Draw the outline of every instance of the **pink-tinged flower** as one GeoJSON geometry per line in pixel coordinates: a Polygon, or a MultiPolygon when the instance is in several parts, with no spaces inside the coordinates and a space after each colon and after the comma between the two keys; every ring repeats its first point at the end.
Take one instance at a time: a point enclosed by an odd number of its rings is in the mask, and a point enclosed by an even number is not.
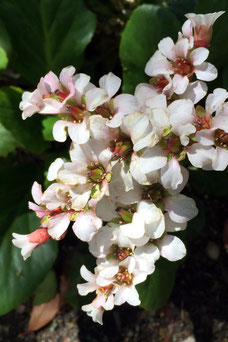
{"type": "Polygon", "coordinates": [[[96,108],[100,106],[108,100],[108,96],[107,92],[103,89],[94,86],[90,81],[90,77],[85,74],[78,74],[73,77],[74,87],[74,96],[67,102],[65,108],[60,112],[64,114],[60,117],[64,119],[56,122],[53,128],[53,135],[56,141],[62,142],[66,140],[67,135],[66,128],[70,137],[75,143],[82,144],[86,143],[89,139],[90,135],[89,126],[89,120],[90,112],[94,112],[96,108]]]}
{"type": "Polygon", "coordinates": [[[83,241],[90,241],[99,228],[102,226],[102,221],[95,214],[94,210],[88,208],[84,209],[87,204],[89,197],[88,191],[84,194],[80,194],[81,190],[76,187],[71,187],[56,183],[51,184],[42,194],[41,186],[35,181],[32,188],[32,194],[36,204],[29,202],[29,208],[37,213],[36,214],[41,220],[41,224],[43,228],[46,228],[50,236],[54,239],[59,240],[63,238],[71,221],[74,221],[72,228],[76,236],[83,241]]]}
{"type": "Polygon", "coordinates": [[[120,126],[124,117],[125,116],[136,111],[137,109],[137,102],[134,96],[129,94],[121,94],[114,97],[114,96],[119,89],[121,84],[121,79],[115,75],[111,72],[106,75],[100,78],[99,83],[100,88],[104,90],[108,94],[108,98],[105,103],[101,104],[101,106],[97,107],[95,111],[97,115],[98,114],[107,119],[105,124],[111,128],[115,128],[120,126]]]}
{"type": "Polygon", "coordinates": [[[203,47],[208,48],[210,45],[210,40],[211,42],[213,28],[212,27],[214,23],[221,15],[225,13],[224,11],[220,11],[218,12],[203,14],[201,14],[189,13],[185,15],[191,22],[192,26],[194,30],[194,45],[197,47],[203,47]]]}
{"type": "Polygon", "coordinates": [[[40,228],[42,229],[38,229],[33,232],[29,234],[25,235],[14,233],[12,234],[13,238],[12,242],[16,247],[21,248],[21,254],[25,260],[29,257],[30,257],[33,250],[38,247],[46,243],[49,239],[50,241],[51,237],[48,233],[46,229],[40,228]]]}
{"type": "Polygon", "coordinates": [[[157,77],[170,75],[172,78],[172,86],[176,94],[183,94],[186,90],[193,75],[196,75],[197,79],[205,81],[213,81],[217,76],[217,69],[212,64],[205,62],[209,53],[208,49],[201,47],[190,51],[191,47],[187,38],[179,39],[175,45],[173,41],[170,37],[162,39],[158,45],[159,49],[154,54],[147,63],[145,69],[145,73],[150,76],[157,77]]]}
{"type": "Polygon", "coordinates": [[[194,166],[202,168],[206,170],[212,170],[212,169],[221,171],[225,169],[228,164],[228,104],[223,102],[228,98],[228,92],[224,89],[218,88],[214,90],[213,94],[209,94],[206,100],[206,111],[201,107],[196,107],[195,126],[197,131],[195,137],[197,142],[186,148],[189,160],[194,166]],[[216,112],[215,115],[212,113],[216,112]]]}
{"type": "Polygon", "coordinates": [[[46,76],[41,78],[36,90],[32,93],[28,92],[25,92],[22,97],[22,101],[19,106],[22,111],[22,118],[25,119],[31,116],[37,112],[41,114],[56,114],[60,113],[67,101],[73,96],[74,92],[73,75],[75,71],[74,67],[70,66],[65,68],[61,71],[59,79],[54,73],[50,71],[46,76]]]}

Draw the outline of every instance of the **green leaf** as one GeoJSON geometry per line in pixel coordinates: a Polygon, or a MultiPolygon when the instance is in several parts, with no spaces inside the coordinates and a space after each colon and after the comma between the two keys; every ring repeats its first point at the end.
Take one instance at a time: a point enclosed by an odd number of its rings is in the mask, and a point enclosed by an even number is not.
{"type": "Polygon", "coordinates": [[[47,148],[48,144],[44,142],[42,137],[41,118],[37,115],[24,121],[21,117],[21,112],[19,108],[19,105],[23,91],[21,89],[13,87],[6,87],[0,89],[0,122],[13,136],[17,140],[20,145],[29,150],[33,152],[40,152],[47,148]]]}
{"type": "Polygon", "coordinates": [[[7,55],[10,55],[11,53],[12,48],[10,38],[6,29],[5,26],[1,20],[0,21],[0,46],[6,51],[7,55]]]}
{"type": "Polygon", "coordinates": [[[165,305],[172,291],[175,281],[175,277],[176,271],[179,265],[179,262],[171,262],[167,260],[162,258],[156,264],[156,268],[153,274],[147,277],[146,281],[138,285],[137,284],[137,288],[141,302],[142,307],[148,310],[154,311],[165,305]]]}
{"type": "Polygon", "coordinates": [[[33,302],[34,305],[40,305],[48,302],[55,297],[57,290],[57,279],[54,270],[50,270],[46,275],[43,281],[40,283],[35,292],[35,296],[33,302]]]}
{"type": "Polygon", "coordinates": [[[14,152],[18,144],[17,142],[10,132],[3,127],[1,123],[0,124],[0,138],[1,136],[0,143],[0,156],[4,156],[3,157],[7,156],[10,152],[14,152]]]}
{"type": "Polygon", "coordinates": [[[66,296],[67,301],[74,309],[78,310],[82,307],[81,306],[87,303],[91,302],[92,299],[90,295],[86,296],[80,296],[78,293],[76,285],[85,282],[85,280],[81,277],[80,273],[80,269],[82,265],[84,265],[90,270],[93,272],[93,268],[95,267],[94,262],[95,264],[95,259],[91,254],[83,252],[75,251],[71,260],[70,281],[71,286],[69,291],[66,296]]]}
{"type": "Polygon", "coordinates": [[[5,69],[7,66],[8,62],[8,58],[6,53],[4,49],[0,46],[0,70],[5,69]]]}
{"type": "Polygon", "coordinates": [[[42,170],[42,164],[36,162],[32,162],[28,160],[22,160],[20,164],[16,157],[11,155],[6,158],[1,158],[0,161],[1,166],[0,171],[0,205],[1,209],[0,216],[0,235],[1,239],[4,233],[10,226],[15,217],[19,215],[28,211],[28,200],[31,200],[31,188],[34,180],[41,182],[43,177],[42,170]]]}
{"type": "Polygon", "coordinates": [[[176,17],[169,10],[158,7],[160,6],[150,5],[142,5],[134,10],[122,34],[122,37],[120,45],[120,57],[123,69],[123,91],[133,93],[137,84],[141,82],[147,82],[149,78],[144,72],[145,65],[149,59],[157,49],[157,45],[162,38],[169,36],[176,38],[180,27],[176,17]]]}
{"type": "Polygon", "coordinates": [[[33,213],[29,214],[25,214],[15,219],[12,225],[5,235],[0,245],[0,294],[1,292],[0,301],[0,316],[8,312],[30,297],[52,266],[57,256],[57,243],[53,240],[48,242],[44,245],[34,250],[31,257],[25,261],[23,259],[21,255],[21,250],[12,244],[12,233],[15,232],[21,234],[27,234],[33,231],[39,227],[39,219],[33,213]]]}
{"type": "Polygon", "coordinates": [[[53,135],[52,133],[53,127],[55,123],[55,122],[59,120],[59,117],[57,116],[51,116],[44,118],[42,121],[43,128],[42,131],[43,137],[45,141],[54,141],[53,135]]]}
{"type": "Polygon", "coordinates": [[[28,0],[1,0],[0,5],[0,16],[4,23],[10,35],[16,56],[14,63],[17,71],[21,73],[24,78],[32,84],[36,84],[41,76],[45,75],[50,70],[57,73],[65,66],[72,64],[79,68],[82,61],[84,49],[90,41],[94,33],[96,21],[95,15],[88,11],[84,4],[83,0],[71,1],[73,0],[63,0],[59,1],[53,0],[30,0],[28,5],[28,0]],[[22,36],[18,39],[19,31],[22,36]]]}

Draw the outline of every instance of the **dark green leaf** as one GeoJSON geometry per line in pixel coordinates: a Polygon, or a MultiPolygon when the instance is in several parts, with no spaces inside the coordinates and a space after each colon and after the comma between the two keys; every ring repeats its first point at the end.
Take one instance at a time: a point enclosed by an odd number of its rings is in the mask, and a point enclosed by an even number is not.
{"type": "Polygon", "coordinates": [[[67,294],[66,298],[68,302],[74,309],[78,310],[82,307],[81,306],[89,302],[91,298],[91,296],[80,296],[78,293],[76,285],[85,282],[85,280],[81,277],[80,273],[80,269],[82,265],[85,265],[89,270],[93,272],[94,262],[95,264],[95,259],[92,255],[88,253],[78,252],[74,252],[71,263],[70,280],[70,289],[68,293],[67,294]]]}
{"type": "Polygon", "coordinates": [[[0,237],[9,228],[13,220],[19,215],[28,211],[28,200],[31,200],[31,188],[34,180],[41,182],[42,178],[42,167],[38,163],[32,162],[28,160],[21,163],[20,164],[14,156],[10,156],[4,159],[0,159],[1,166],[0,171],[0,205],[1,209],[0,218],[0,237]]]}
{"type": "Polygon", "coordinates": [[[40,283],[35,292],[35,296],[33,302],[34,305],[40,305],[48,302],[55,297],[57,290],[57,279],[54,270],[50,270],[46,275],[43,281],[40,283]]]}
{"type": "Polygon", "coordinates": [[[7,66],[8,62],[8,58],[6,53],[4,49],[0,46],[0,70],[5,69],[7,66]]]}
{"type": "Polygon", "coordinates": [[[44,150],[48,145],[48,144],[43,141],[42,134],[41,121],[40,116],[36,115],[24,121],[21,117],[21,112],[19,108],[19,105],[23,91],[21,89],[13,87],[0,88],[0,123],[10,132],[20,145],[33,152],[40,152],[44,150]]]}
{"type": "Polygon", "coordinates": [[[0,19],[0,45],[6,52],[8,56],[11,52],[12,47],[11,45],[10,38],[2,21],[0,19]]]}
{"type": "Polygon", "coordinates": [[[177,268],[178,268],[179,262],[171,262],[167,260],[162,258],[156,264],[156,268],[153,274],[147,277],[146,281],[138,285],[137,288],[141,302],[141,306],[146,309],[152,311],[156,310],[166,304],[167,301],[172,291],[174,284],[175,280],[175,276],[177,268]]]}
{"type": "Polygon", "coordinates": [[[44,140],[49,141],[54,141],[53,135],[52,133],[53,127],[55,123],[55,122],[59,120],[59,117],[57,116],[50,116],[43,119],[42,122],[43,127],[42,132],[44,140]]]}
{"type": "Polygon", "coordinates": [[[0,301],[0,316],[8,312],[24,301],[28,299],[45,276],[52,266],[57,255],[57,245],[55,241],[50,241],[33,251],[32,255],[28,260],[24,261],[21,255],[21,250],[12,244],[12,233],[15,232],[21,234],[27,234],[39,227],[39,219],[32,213],[30,214],[25,214],[17,218],[5,235],[0,245],[0,294],[1,292],[0,301]]]}
{"type": "Polygon", "coordinates": [[[10,35],[16,56],[15,61],[15,67],[22,75],[27,80],[32,84],[36,84],[41,76],[45,75],[50,70],[57,73],[65,66],[73,64],[78,68],[82,62],[83,52],[85,48],[90,41],[94,32],[95,26],[95,17],[91,12],[86,9],[83,0],[71,1],[73,0],[64,0],[60,1],[52,0],[29,0],[29,4],[27,0],[1,0],[0,5],[0,16],[4,23],[10,35]]]}
{"type": "Polygon", "coordinates": [[[157,45],[162,38],[169,36],[177,38],[178,30],[180,29],[180,25],[176,17],[169,10],[158,7],[160,6],[148,5],[142,5],[134,10],[123,32],[120,47],[120,56],[123,68],[123,91],[133,93],[136,85],[141,82],[146,82],[149,78],[144,72],[145,65],[149,59],[157,49],[157,45]]]}
{"type": "Polygon", "coordinates": [[[18,144],[17,142],[10,132],[3,127],[1,123],[0,124],[0,138],[1,136],[0,143],[0,156],[4,156],[3,157],[7,156],[10,152],[14,152],[18,144]]]}

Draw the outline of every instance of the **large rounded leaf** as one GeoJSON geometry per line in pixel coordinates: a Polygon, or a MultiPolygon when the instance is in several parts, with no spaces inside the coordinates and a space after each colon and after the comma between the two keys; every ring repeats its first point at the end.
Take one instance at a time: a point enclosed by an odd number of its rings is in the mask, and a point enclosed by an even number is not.
{"type": "Polygon", "coordinates": [[[1,0],[0,5],[0,17],[3,21],[10,35],[16,56],[15,61],[15,67],[23,76],[27,80],[32,84],[36,84],[40,77],[45,74],[50,70],[57,73],[65,66],[72,64],[79,68],[82,61],[83,51],[91,39],[95,29],[95,15],[88,11],[84,4],[83,0],[63,0],[59,1],[53,0],[1,0]]]}
{"type": "Polygon", "coordinates": [[[124,92],[129,92],[133,93],[136,85],[141,82],[144,82],[148,80],[148,76],[144,72],[145,65],[149,59],[157,49],[157,45],[162,38],[169,36],[177,39],[178,30],[180,29],[180,25],[176,17],[169,10],[153,5],[142,5],[134,10],[123,32],[120,47],[120,56],[123,68],[123,88],[124,92]]]}
{"type": "Polygon", "coordinates": [[[156,268],[153,274],[147,277],[146,281],[138,285],[137,288],[141,302],[141,306],[146,309],[152,311],[156,310],[165,305],[168,299],[171,294],[175,281],[175,277],[177,269],[180,263],[181,262],[171,262],[166,260],[162,258],[156,264],[156,268]]]}
{"type": "Polygon", "coordinates": [[[24,301],[32,294],[43,279],[52,266],[57,256],[57,245],[55,241],[51,241],[33,251],[32,255],[28,260],[24,261],[21,255],[21,250],[12,244],[12,233],[15,232],[21,234],[27,234],[39,227],[39,221],[34,214],[25,214],[17,218],[5,235],[0,245],[0,316],[11,310],[24,301]]]}

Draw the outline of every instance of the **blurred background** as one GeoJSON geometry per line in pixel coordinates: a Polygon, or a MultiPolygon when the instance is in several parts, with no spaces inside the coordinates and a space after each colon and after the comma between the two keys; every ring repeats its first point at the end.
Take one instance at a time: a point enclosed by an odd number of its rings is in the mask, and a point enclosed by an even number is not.
{"type": "Polygon", "coordinates": [[[158,42],[167,35],[175,39],[185,19],[184,13],[208,13],[223,10],[227,12],[215,23],[211,45],[209,59],[218,69],[219,77],[208,85],[210,91],[217,87],[228,88],[228,0],[220,0],[79,0],[0,0],[0,235],[0,342],[34,341],[51,342],[114,342],[118,341],[145,342],[228,342],[228,263],[227,259],[228,241],[228,211],[227,206],[228,184],[228,172],[207,172],[189,167],[190,180],[185,192],[196,200],[200,213],[179,236],[186,242],[188,253],[183,262],[169,263],[162,261],[152,278],[139,288],[143,308],[135,308],[125,305],[104,314],[103,328],[94,322],[79,310],[85,299],[78,297],[75,284],[81,282],[79,271],[81,264],[91,267],[93,263],[85,245],[78,242],[69,230],[65,239],[58,244],[53,241],[35,251],[33,258],[24,262],[18,249],[11,244],[12,232],[27,234],[39,226],[34,214],[29,214],[27,202],[31,199],[31,185],[36,180],[45,187],[49,185],[45,177],[49,164],[58,157],[68,158],[69,141],[60,144],[53,141],[52,127],[57,118],[35,115],[23,122],[19,105],[24,90],[33,91],[41,77],[51,70],[58,75],[62,68],[68,65],[74,65],[77,71],[89,74],[93,83],[97,85],[100,77],[111,71],[123,79],[122,91],[132,93],[139,82],[148,82],[149,77],[144,74],[144,68],[147,61],[156,50],[158,42]],[[34,314],[34,306],[40,307],[34,314]]]}

